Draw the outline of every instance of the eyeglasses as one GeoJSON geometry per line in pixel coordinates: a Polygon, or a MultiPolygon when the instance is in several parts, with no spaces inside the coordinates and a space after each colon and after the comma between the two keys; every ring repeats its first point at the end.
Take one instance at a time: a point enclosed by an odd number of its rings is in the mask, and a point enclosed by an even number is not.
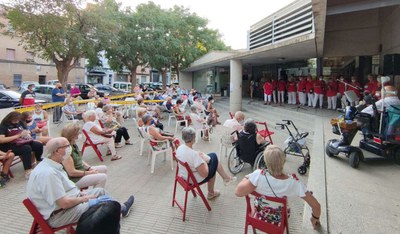
{"type": "Polygon", "coordinates": [[[70,146],[72,145],[69,144],[67,145],[61,146],[56,149],[71,147],[70,146]]]}

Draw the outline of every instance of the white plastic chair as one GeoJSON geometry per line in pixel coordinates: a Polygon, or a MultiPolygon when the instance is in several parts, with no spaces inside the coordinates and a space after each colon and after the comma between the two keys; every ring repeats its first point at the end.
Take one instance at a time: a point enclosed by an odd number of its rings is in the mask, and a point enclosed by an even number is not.
{"type": "Polygon", "coordinates": [[[227,151],[233,148],[233,143],[235,140],[235,139],[234,135],[230,134],[234,131],[233,129],[221,126],[220,130],[219,131],[221,136],[220,141],[220,155],[222,155],[222,152],[225,151],[224,154],[226,158],[227,156],[227,151]]]}
{"type": "MultiPolygon", "coordinates": [[[[164,140],[160,141],[152,139],[151,138],[148,133],[143,130],[145,129],[139,128],[140,131],[144,137],[146,142],[148,142],[150,150],[148,154],[148,162],[151,166],[151,173],[154,173],[155,161],[157,155],[160,154],[164,154],[164,161],[166,160],[167,152],[171,149],[170,144],[168,140],[164,140]],[[162,144],[161,145],[166,148],[158,149],[154,146],[158,144],[162,144]]],[[[171,170],[173,170],[173,162],[172,151],[171,154],[171,170]]]]}

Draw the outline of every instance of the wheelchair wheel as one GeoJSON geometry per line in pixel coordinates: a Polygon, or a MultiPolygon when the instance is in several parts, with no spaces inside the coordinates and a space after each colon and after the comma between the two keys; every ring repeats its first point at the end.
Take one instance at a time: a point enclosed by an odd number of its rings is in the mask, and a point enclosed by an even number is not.
{"type": "Polygon", "coordinates": [[[237,154],[236,147],[233,147],[231,151],[230,152],[228,159],[228,167],[229,171],[233,174],[236,174],[240,172],[244,166],[244,162],[241,160],[237,154]]]}
{"type": "Polygon", "coordinates": [[[265,160],[264,162],[263,152],[260,152],[257,156],[254,163],[253,168],[253,170],[260,169],[266,169],[265,160]]]}

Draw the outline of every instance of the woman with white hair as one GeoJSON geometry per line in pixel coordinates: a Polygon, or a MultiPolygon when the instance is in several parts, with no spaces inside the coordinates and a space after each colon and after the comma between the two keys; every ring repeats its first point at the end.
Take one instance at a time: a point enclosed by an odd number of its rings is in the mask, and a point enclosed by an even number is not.
{"type": "Polygon", "coordinates": [[[94,144],[103,143],[105,143],[110,151],[112,156],[111,161],[113,161],[121,159],[122,157],[116,154],[115,143],[113,137],[109,134],[113,133],[113,129],[102,129],[96,122],[96,113],[94,110],[90,110],[86,112],[85,111],[84,118],[86,121],[84,125],[83,126],[83,131],[84,129],[94,144]]]}
{"type": "MultiPolygon", "coordinates": [[[[207,198],[210,200],[219,196],[221,191],[214,189],[216,177],[216,171],[222,177],[225,185],[228,185],[232,182],[236,181],[236,177],[232,177],[227,174],[222,166],[219,162],[217,155],[214,153],[209,153],[207,156],[205,153],[193,150],[193,146],[195,142],[196,136],[195,130],[191,127],[185,127],[182,131],[182,138],[185,143],[179,146],[176,152],[176,156],[179,160],[183,162],[187,162],[193,173],[196,179],[199,183],[203,182],[207,182],[208,187],[208,191],[207,198]]],[[[188,175],[187,170],[183,169],[179,170],[180,176],[186,179],[188,175]]]]}
{"type": "Polygon", "coordinates": [[[269,170],[262,170],[258,169],[244,178],[238,185],[235,192],[236,196],[241,197],[248,195],[254,191],[259,194],[268,196],[281,197],[285,196],[289,198],[300,197],[310,205],[312,209],[312,215],[310,220],[314,228],[319,224],[319,219],[321,212],[320,204],[312,194],[300,180],[294,175],[290,175],[284,174],[283,170],[285,162],[285,155],[279,147],[275,145],[268,145],[264,152],[264,160],[268,169],[269,170]]]}

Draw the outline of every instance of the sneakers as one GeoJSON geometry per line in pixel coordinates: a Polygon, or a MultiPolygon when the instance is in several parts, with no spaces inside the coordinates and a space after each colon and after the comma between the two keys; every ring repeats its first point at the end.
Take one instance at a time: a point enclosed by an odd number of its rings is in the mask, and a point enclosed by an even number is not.
{"type": "Polygon", "coordinates": [[[134,197],[132,194],[125,203],[124,201],[124,203],[121,207],[121,211],[122,217],[126,217],[130,214],[131,206],[133,205],[134,201],[134,197]]]}
{"type": "Polygon", "coordinates": [[[5,182],[9,182],[10,180],[10,178],[8,174],[5,174],[1,173],[1,180],[2,178],[5,182]]]}
{"type": "Polygon", "coordinates": [[[0,178],[0,189],[3,188],[7,187],[6,186],[6,180],[5,182],[4,178],[0,178]]]}
{"type": "Polygon", "coordinates": [[[224,180],[224,185],[227,186],[231,184],[231,183],[236,181],[237,179],[237,177],[230,177],[230,179],[228,179],[224,180]]]}
{"type": "Polygon", "coordinates": [[[123,146],[123,145],[119,143],[115,143],[115,148],[122,148],[123,146]]]}

